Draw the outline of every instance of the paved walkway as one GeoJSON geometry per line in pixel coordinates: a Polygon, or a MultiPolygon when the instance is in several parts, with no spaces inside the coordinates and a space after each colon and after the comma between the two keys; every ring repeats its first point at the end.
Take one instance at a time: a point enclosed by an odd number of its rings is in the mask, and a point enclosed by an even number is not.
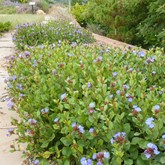
{"type": "Polygon", "coordinates": [[[4,79],[9,76],[8,75],[7,72],[5,68],[5,57],[9,56],[13,53],[14,49],[14,45],[12,42],[12,37],[10,33],[6,33],[3,37],[0,38],[0,165],[21,165],[23,161],[23,158],[21,158],[22,154],[22,152],[17,152],[11,153],[10,150],[10,146],[14,144],[15,143],[16,135],[11,135],[13,136],[7,137],[6,135],[8,132],[8,128],[12,128],[13,127],[11,124],[11,117],[17,117],[17,115],[14,111],[8,110],[7,105],[6,99],[7,95],[7,91],[5,90],[6,86],[5,82],[4,84],[4,79]]]}

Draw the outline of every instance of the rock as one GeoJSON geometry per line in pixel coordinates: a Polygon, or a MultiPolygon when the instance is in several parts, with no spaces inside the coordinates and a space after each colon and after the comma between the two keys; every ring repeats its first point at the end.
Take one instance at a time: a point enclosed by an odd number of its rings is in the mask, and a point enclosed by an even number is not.
{"type": "Polygon", "coordinates": [[[42,10],[37,10],[36,13],[38,15],[46,15],[46,13],[42,10]]]}

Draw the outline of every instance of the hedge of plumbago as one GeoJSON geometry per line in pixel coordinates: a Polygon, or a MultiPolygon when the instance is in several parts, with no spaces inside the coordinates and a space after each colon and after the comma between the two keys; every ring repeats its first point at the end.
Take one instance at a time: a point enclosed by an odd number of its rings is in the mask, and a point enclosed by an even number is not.
{"type": "Polygon", "coordinates": [[[165,164],[165,75],[165,56],[161,50],[145,52],[138,50],[128,50],[124,52],[101,46],[97,46],[89,47],[87,44],[75,45],[64,42],[58,44],[37,46],[11,57],[9,70],[10,76],[6,81],[8,86],[9,93],[11,97],[8,103],[8,107],[18,112],[21,120],[13,120],[13,124],[17,126],[17,130],[9,129],[9,135],[17,133],[19,143],[26,143],[27,147],[26,151],[28,156],[34,156],[33,164],[38,165],[46,165],[50,164],[61,165],[103,165],[152,165],[161,165],[165,164]]]}
{"type": "Polygon", "coordinates": [[[64,40],[65,40],[71,43],[73,42],[80,43],[91,43],[95,41],[94,38],[90,32],[82,28],[76,26],[68,22],[62,21],[50,21],[49,23],[45,24],[43,23],[39,24],[29,23],[21,25],[18,25],[15,33],[13,36],[13,40],[16,45],[18,49],[23,49],[27,46],[41,45],[46,42],[49,44],[52,44],[56,42],[60,42],[64,40]]]}

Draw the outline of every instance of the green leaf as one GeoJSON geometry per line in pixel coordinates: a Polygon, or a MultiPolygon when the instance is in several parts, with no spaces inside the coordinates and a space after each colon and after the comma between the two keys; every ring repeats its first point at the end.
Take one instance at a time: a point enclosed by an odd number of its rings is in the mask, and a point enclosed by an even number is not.
{"type": "Polygon", "coordinates": [[[140,142],[144,140],[143,139],[138,137],[134,137],[132,140],[131,144],[135,144],[133,145],[137,144],[142,143],[140,142]]]}
{"type": "Polygon", "coordinates": [[[68,145],[72,144],[72,140],[67,138],[68,137],[63,137],[60,139],[61,141],[65,146],[70,146],[68,145]]]}
{"type": "Polygon", "coordinates": [[[129,134],[131,127],[129,123],[125,123],[127,124],[124,124],[124,133],[125,131],[128,135],[129,134]]]}
{"type": "Polygon", "coordinates": [[[72,153],[71,149],[68,147],[64,147],[62,150],[62,154],[67,157],[71,157],[70,156],[72,153]]]}
{"type": "Polygon", "coordinates": [[[160,162],[163,164],[165,164],[165,157],[164,156],[160,158],[160,162]]]}
{"type": "Polygon", "coordinates": [[[41,146],[41,148],[47,148],[49,144],[49,142],[44,142],[41,146]]]}
{"type": "Polygon", "coordinates": [[[65,159],[64,161],[64,165],[70,165],[70,160],[69,159],[65,159]]]}
{"type": "Polygon", "coordinates": [[[48,159],[53,152],[45,151],[47,152],[45,152],[41,154],[43,158],[48,159]]]}
{"type": "Polygon", "coordinates": [[[133,164],[133,160],[129,159],[125,160],[124,161],[124,165],[132,165],[133,164]]]}
{"type": "Polygon", "coordinates": [[[136,162],[137,165],[146,165],[146,161],[141,159],[141,157],[139,157],[136,162]]]}

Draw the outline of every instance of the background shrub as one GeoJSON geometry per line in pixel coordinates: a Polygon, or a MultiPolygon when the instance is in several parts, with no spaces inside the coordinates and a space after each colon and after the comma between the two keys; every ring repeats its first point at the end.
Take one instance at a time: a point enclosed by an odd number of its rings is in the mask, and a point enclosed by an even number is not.
{"type": "Polygon", "coordinates": [[[42,10],[47,13],[49,9],[50,6],[48,1],[44,0],[39,0],[41,1],[38,1],[36,5],[38,5],[36,6],[42,10]]]}
{"type": "Polygon", "coordinates": [[[163,165],[165,162],[164,157],[165,123],[164,121],[165,115],[164,111],[165,107],[164,98],[165,100],[165,76],[164,72],[165,66],[164,55],[160,49],[146,53],[140,50],[128,51],[123,52],[119,50],[115,50],[101,46],[90,47],[86,44],[77,46],[75,44],[59,43],[48,46],[44,45],[30,48],[24,52],[20,53],[15,56],[11,57],[9,70],[10,76],[7,83],[11,98],[8,104],[9,108],[14,109],[20,114],[20,121],[14,120],[13,122],[19,129],[10,131],[10,134],[17,133],[19,137],[19,142],[24,142],[28,144],[27,149],[28,155],[32,154],[36,160],[33,162],[40,162],[41,165],[51,164],[50,162],[61,165],[65,164],[84,165],[86,159],[94,165],[97,163],[108,165],[134,164],[139,165],[163,165]]]}
{"type": "Polygon", "coordinates": [[[154,46],[158,46],[165,47],[161,44],[163,39],[158,36],[163,30],[165,26],[165,19],[164,15],[165,11],[164,0],[123,0],[117,0],[119,1],[111,0],[101,0],[103,1],[95,0],[90,0],[86,3],[79,2],[79,4],[75,4],[72,9],[72,13],[73,13],[80,24],[85,22],[85,25],[93,23],[93,24],[100,25],[104,30],[105,26],[107,30],[106,36],[135,45],[141,46],[148,49],[154,46]]]}
{"type": "Polygon", "coordinates": [[[11,27],[11,22],[3,22],[5,23],[0,22],[0,35],[2,35],[2,33],[6,32],[10,30],[11,30],[12,26],[11,27]]]}
{"type": "Polygon", "coordinates": [[[94,39],[91,33],[82,28],[78,27],[76,27],[73,25],[63,21],[61,22],[57,21],[53,21],[46,24],[25,24],[17,27],[17,30],[13,37],[13,39],[16,45],[19,49],[23,49],[25,45],[30,46],[40,45],[46,42],[50,44],[57,42],[61,42],[62,40],[66,40],[70,42],[83,43],[90,43],[94,41],[94,39]]]}

